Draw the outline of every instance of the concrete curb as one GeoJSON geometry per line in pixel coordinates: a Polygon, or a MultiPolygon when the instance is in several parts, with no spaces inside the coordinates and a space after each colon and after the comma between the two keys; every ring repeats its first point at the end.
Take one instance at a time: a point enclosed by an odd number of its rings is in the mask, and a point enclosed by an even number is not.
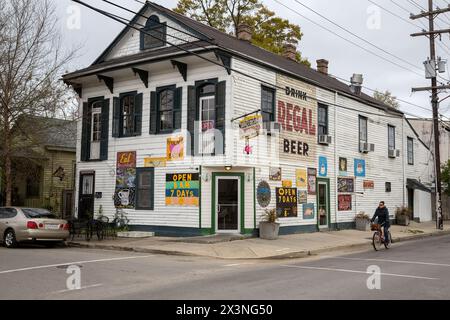
{"type": "MultiPolygon", "coordinates": [[[[67,242],[67,246],[72,247],[97,249],[106,250],[112,250],[133,252],[142,253],[149,253],[175,256],[204,257],[215,258],[225,260],[277,260],[296,259],[311,256],[316,256],[323,253],[349,249],[357,249],[370,248],[371,244],[371,241],[368,240],[358,243],[330,247],[313,250],[306,250],[290,252],[285,254],[262,257],[235,258],[229,257],[222,257],[209,255],[197,254],[180,251],[148,248],[134,247],[127,247],[115,245],[110,245],[94,244],[74,242],[67,242]]],[[[393,243],[403,242],[422,239],[432,237],[450,235],[450,230],[443,231],[435,231],[430,233],[418,234],[402,237],[393,238],[393,243]]]]}

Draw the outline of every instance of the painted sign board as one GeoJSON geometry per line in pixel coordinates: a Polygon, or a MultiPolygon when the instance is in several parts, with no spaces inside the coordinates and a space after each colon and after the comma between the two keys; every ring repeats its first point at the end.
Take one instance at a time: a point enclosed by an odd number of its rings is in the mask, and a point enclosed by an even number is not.
{"type": "Polygon", "coordinates": [[[352,209],[352,195],[338,195],[338,211],[351,211],[352,209]]]}
{"type": "Polygon", "coordinates": [[[278,217],[283,218],[294,217],[298,217],[297,204],[297,188],[276,188],[276,208],[278,217]]]}
{"type": "Polygon", "coordinates": [[[250,139],[259,136],[260,132],[262,128],[262,116],[260,115],[250,115],[245,117],[239,122],[240,136],[241,139],[250,139]]]}
{"type": "Polygon", "coordinates": [[[192,206],[199,207],[199,173],[176,173],[174,174],[166,174],[165,204],[168,206],[192,206]]]}
{"type": "Polygon", "coordinates": [[[354,191],[354,183],[355,185],[354,179],[353,177],[345,178],[340,177],[337,181],[338,181],[338,192],[341,193],[353,193],[354,191]]]}

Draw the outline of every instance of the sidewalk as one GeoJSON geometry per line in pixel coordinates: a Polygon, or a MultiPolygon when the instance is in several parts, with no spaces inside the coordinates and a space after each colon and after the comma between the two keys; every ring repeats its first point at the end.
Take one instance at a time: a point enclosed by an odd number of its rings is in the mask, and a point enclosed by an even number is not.
{"type": "MultiPolygon", "coordinates": [[[[355,230],[345,230],[341,231],[319,232],[316,233],[280,236],[278,240],[271,241],[253,238],[238,240],[224,236],[213,237],[179,238],[154,237],[141,239],[118,238],[114,240],[105,240],[101,241],[93,240],[89,241],[75,240],[67,245],[74,247],[82,247],[150,253],[176,255],[213,257],[223,259],[276,259],[297,258],[337,250],[356,248],[371,248],[372,235],[371,231],[364,232],[355,230]]],[[[446,225],[444,231],[436,230],[434,222],[422,223],[411,222],[409,227],[393,225],[390,230],[393,238],[394,246],[396,242],[418,239],[426,237],[450,234],[450,226],[446,225]]]]}

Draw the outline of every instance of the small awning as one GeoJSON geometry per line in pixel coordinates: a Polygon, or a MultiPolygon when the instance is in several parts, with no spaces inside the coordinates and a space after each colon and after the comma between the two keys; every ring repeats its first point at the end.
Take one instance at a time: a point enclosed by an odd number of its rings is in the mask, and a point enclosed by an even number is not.
{"type": "Polygon", "coordinates": [[[408,189],[419,190],[426,192],[431,193],[431,189],[427,187],[419,181],[415,179],[407,179],[407,187],[408,189]]]}

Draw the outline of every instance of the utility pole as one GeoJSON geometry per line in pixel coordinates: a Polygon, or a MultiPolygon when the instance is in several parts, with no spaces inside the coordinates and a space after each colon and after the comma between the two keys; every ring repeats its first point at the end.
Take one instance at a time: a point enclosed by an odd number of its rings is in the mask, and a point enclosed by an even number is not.
{"type": "Polygon", "coordinates": [[[433,115],[434,147],[434,151],[435,171],[436,175],[435,179],[436,191],[436,225],[437,229],[443,229],[442,204],[441,197],[442,193],[441,178],[440,147],[439,118],[439,103],[438,90],[447,88],[449,86],[437,86],[437,76],[435,42],[435,37],[445,33],[450,33],[450,29],[442,30],[434,30],[434,20],[440,13],[450,12],[450,4],[448,8],[433,10],[433,0],[428,0],[428,12],[423,12],[417,15],[412,15],[409,17],[413,20],[428,17],[429,23],[429,31],[420,33],[410,34],[414,37],[419,36],[428,36],[430,44],[430,61],[434,70],[427,70],[432,73],[430,77],[431,79],[431,87],[427,88],[419,88],[413,89],[413,92],[420,91],[427,91],[431,90],[432,94],[431,99],[433,115]]]}

